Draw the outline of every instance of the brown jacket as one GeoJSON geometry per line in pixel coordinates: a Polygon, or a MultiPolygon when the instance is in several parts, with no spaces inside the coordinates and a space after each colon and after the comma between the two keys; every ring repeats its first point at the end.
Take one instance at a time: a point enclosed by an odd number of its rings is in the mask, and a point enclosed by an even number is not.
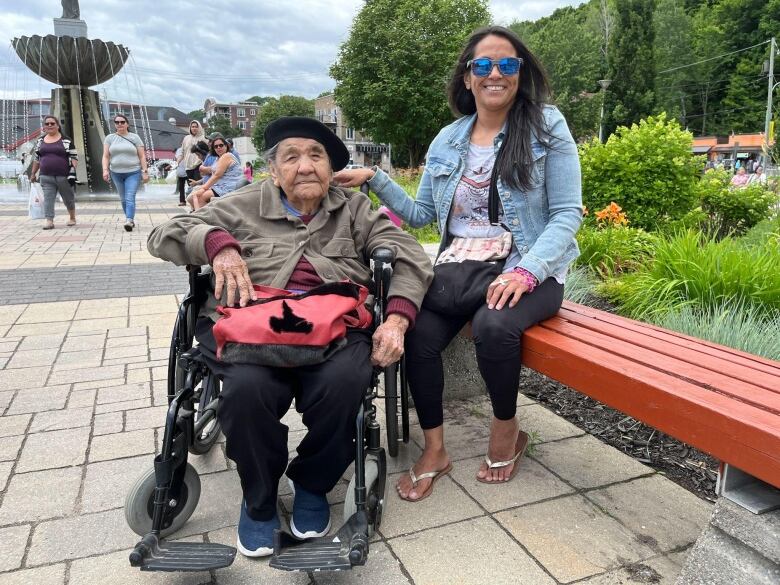
{"type": "MultiPolygon", "coordinates": [[[[332,282],[346,279],[367,286],[372,282],[369,260],[374,249],[385,246],[395,252],[396,261],[388,295],[407,298],[419,308],[433,275],[430,260],[420,244],[409,234],[399,229],[383,214],[371,209],[369,197],[359,192],[331,186],[318,213],[308,225],[288,212],[282,204],[280,192],[270,179],[246,186],[227,197],[212,200],[208,205],[194,213],[176,216],[155,228],[149,235],[148,248],[152,255],[179,265],[191,264],[204,265],[209,263],[205,248],[205,236],[212,230],[223,228],[239,241],[253,283],[284,288],[301,256],[305,255],[323,281],[332,282]]],[[[201,313],[217,320],[216,301],[212,294],[201,313]]]]}

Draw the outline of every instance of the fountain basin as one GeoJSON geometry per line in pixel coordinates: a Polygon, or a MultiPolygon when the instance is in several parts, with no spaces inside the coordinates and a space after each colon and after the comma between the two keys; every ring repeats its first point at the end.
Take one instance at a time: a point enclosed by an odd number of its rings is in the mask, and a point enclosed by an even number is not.
{"type": "Polygon", "coordinates": [[[44,36],[32,35],[13,39],[12,44],[18,56],[30,70],[48,81],[61,86],[75,86],[88,87],[100,84],[110,79],[120,71],[129,56],[129,49],[109,41],[79,37],[48,35],[44,36]]]}

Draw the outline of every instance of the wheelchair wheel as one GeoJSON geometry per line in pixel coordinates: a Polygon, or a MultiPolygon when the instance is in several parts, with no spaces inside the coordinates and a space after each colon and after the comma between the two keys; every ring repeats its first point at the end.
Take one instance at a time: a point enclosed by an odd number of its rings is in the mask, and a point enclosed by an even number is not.
{"type": "Polygon", "coordinates": [[[201,381],[201,387],[196,393],[197,402],[194,417],[194,424],[192,442],[188,449],[190,453],[198,455],[207,453],[217,441],[221,432],[221,427],[217,417],[217,402],[220,392],[220,382],[217,377],[209,373],[201,381]]]}
{"type": "MultiPolygon", "coordinates": [[[[128,525],[136,534],[143,536],[151,532],[154,507],[154,494],[156,486],[154,468],[152,467],[140,476],[127,495],[125,503],[125,517],[128,525]]],[[[187,463],[180,497],[175,507],[167,509],[160,536],[165,537],[179,530],[186,522],[195,510],[200,496],[201,486],[198,474],[191,465],[187,463]]]]}
{"type": "MultiPolygon", "coordinates": [[[[385,502],[385,488],[384,481],[380,481],[379,462],[373,457],[367,457],[365,464],[365,473],[367,502],[368,530],[369,537],[373,536],[374,532],[380,526],[385,502]]],[[[357,512],[357,507],[355,501],[355,488],[356,478],[353,474],[348,486],[343,511],[343,519],[345,523],[353,514],[357,512]]],[[[381,474],[383,478],[385,474],[381,474]]]]}

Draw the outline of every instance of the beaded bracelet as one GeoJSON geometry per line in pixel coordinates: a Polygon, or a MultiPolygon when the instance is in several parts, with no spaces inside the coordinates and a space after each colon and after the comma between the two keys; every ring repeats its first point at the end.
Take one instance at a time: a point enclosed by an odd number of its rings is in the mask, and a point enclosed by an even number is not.
{"type": "Polygon", "coordinates": [[[526,293],[530,293],[534,290],[538,283],[536,277],[531,273],[525,269],[520,267],[514,267],[513,272],[521,276],[523,279],[527,287],[526,293]]]}

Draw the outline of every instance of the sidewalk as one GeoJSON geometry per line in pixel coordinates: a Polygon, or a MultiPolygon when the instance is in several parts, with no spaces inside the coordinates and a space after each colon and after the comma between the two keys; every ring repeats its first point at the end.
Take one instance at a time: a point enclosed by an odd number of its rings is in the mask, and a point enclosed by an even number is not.
{"type": "MultiPolygon", "coordinates": [[[[187,288],[185,271],[154,259],[146,252],[145,241],[151,227],[178,212],[173,196],[167,202],[142,202],[135,232],[125,233],[119,203],[85,203],[78,207],[79,225],[65,229],[66,211],[59,205],[55,231],[41,231],[39,222],[28,221],[24,205],[0,205],[0,450],[0,585],[203,584],[295,583],[438,584],[587,584],[674,583],[688,550],[709,519],[711,506],[640,463],[599,441],[522,395],[518,399],[520,423],[537,441],[513,482],[500,486],[483,485],[474,478],[487,441],[490,407],[485,399],[449,402],[446,435],[455,468],[425,501],[413,505],[397,499],[393,485],[419,453],[423,435],[413,422],[412,440],[390,464],[385,515],[365,567],[346,573],[281,573],[268,568],[267,561],[246,559],[239,554],[232,567],[209,573],[180,574],[142,573],[128,566],[127,556],[138,538],[124,523],[123,500],[134,480],[151,465],[164,420],[167,353],[179,295],[187,288]]],[[[189,456],[203,482],[200,503],[178,538],[234,544],[241,492],[236,472],[221,443],[205,456],[189,456]]],[[[337,528],[348,477],[330,494],[337,528]]],[[[305,431],[294,411],[289,416],[291,452],[305,431]]],[[[289,490],[281,498],[286,513],[291,505],[289,490]]]]}

